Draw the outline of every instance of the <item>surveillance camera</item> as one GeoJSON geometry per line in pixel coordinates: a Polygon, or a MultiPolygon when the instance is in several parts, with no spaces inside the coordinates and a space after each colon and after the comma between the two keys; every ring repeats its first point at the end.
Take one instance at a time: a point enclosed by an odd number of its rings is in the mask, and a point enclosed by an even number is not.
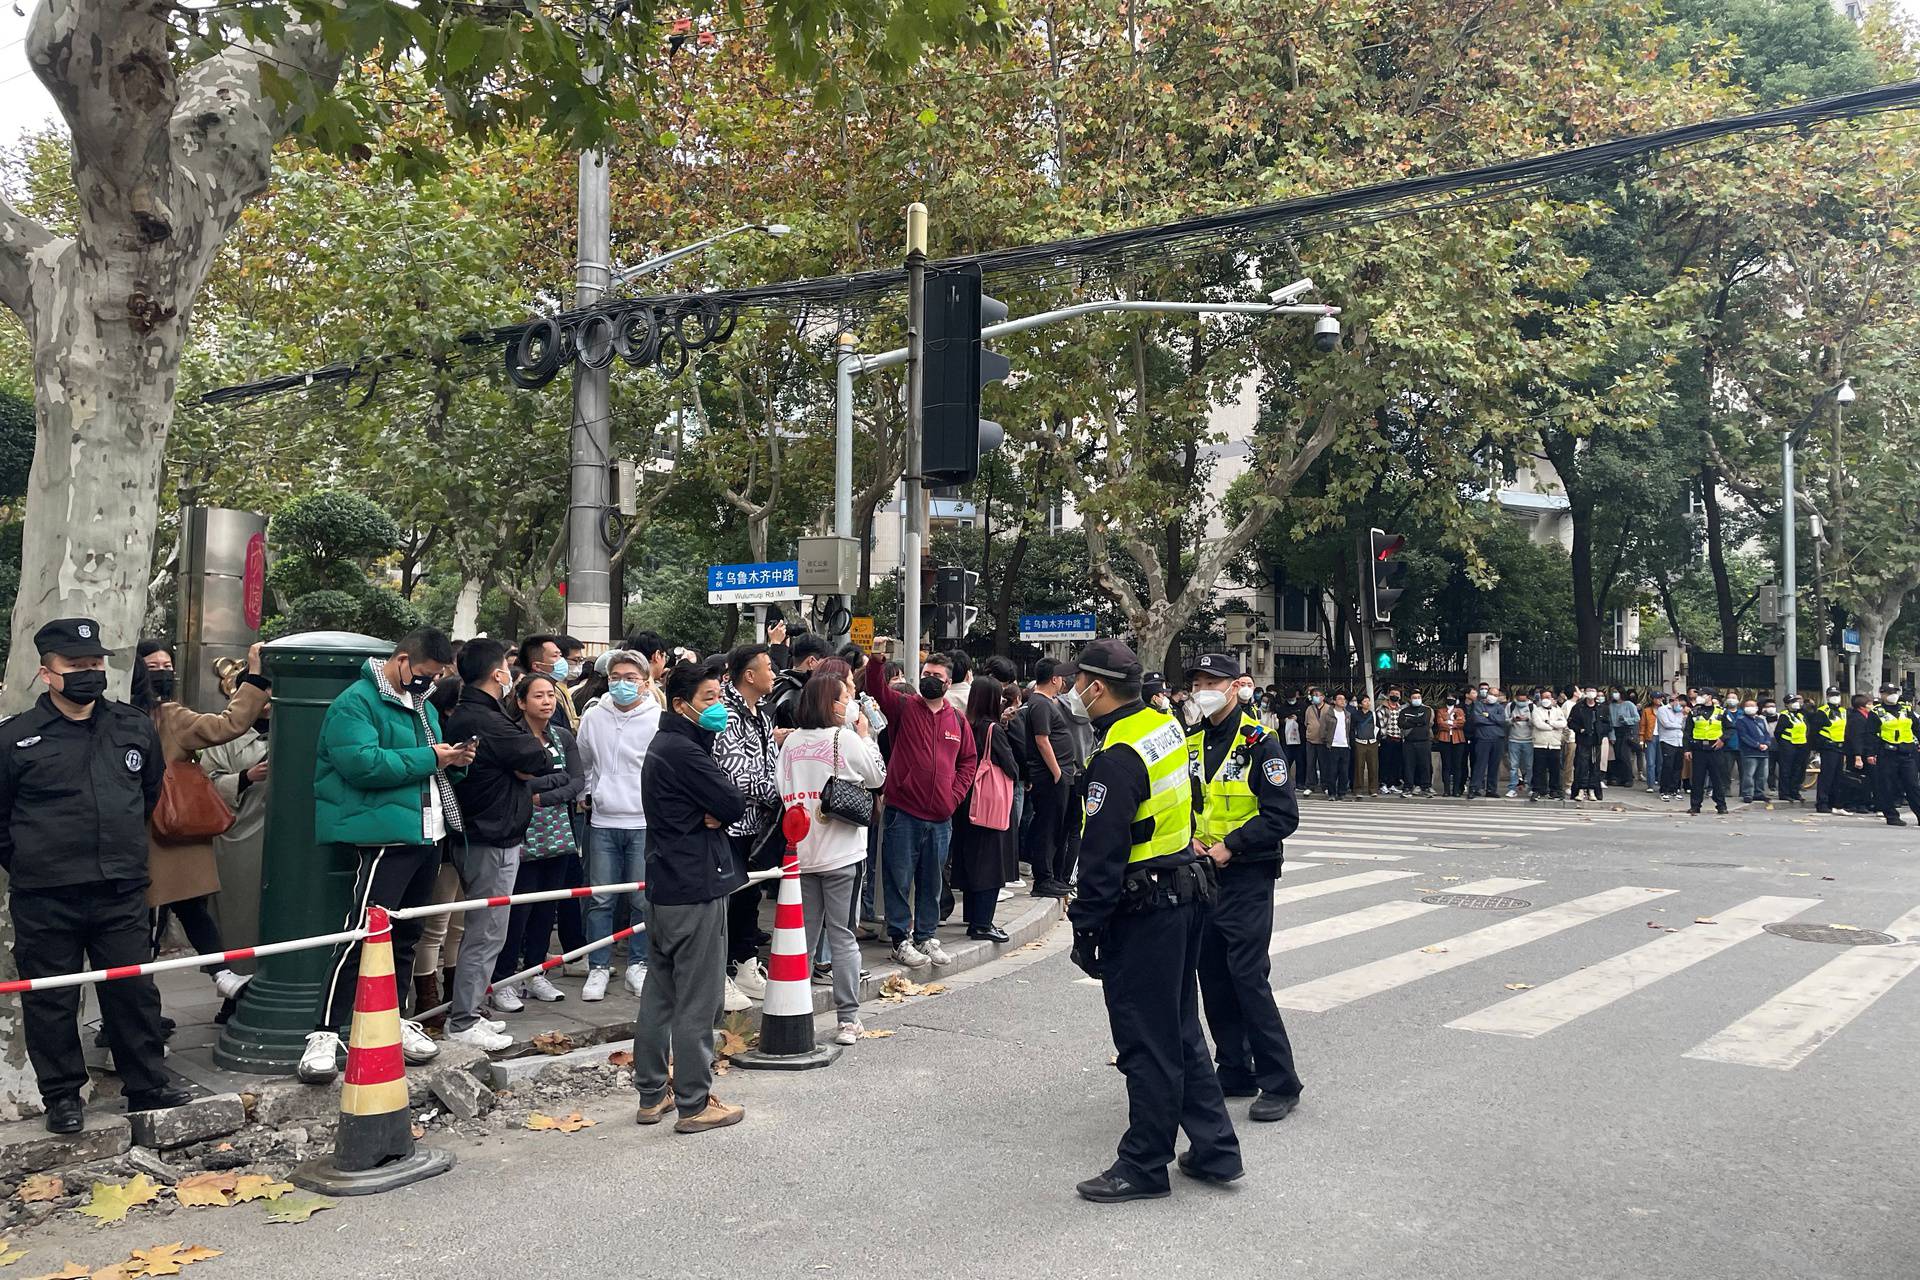
{"type": "Polygon", "coordinates": [[[1341,330],[1338,318],[1328,315],[1317,320],[1314,329],[1314,340],[1316,349],[1322,353],[1331,353],[1338,346],[1341,330]]]}
{"type": "Polygon", "coordinates": [[[1312,278],[1303,278],[1288,285],[1270,292],[1269,297],[1274,304],[1286,304],[1313,290],[1315,286],[1312,278]]]}

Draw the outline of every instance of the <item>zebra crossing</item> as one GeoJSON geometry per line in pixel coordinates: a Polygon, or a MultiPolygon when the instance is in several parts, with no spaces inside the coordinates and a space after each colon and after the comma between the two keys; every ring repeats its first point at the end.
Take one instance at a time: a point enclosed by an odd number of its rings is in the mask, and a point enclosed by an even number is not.
{"type": "MultiPolygon", "coordinates": [[[[1327,1014],[1625,913],[1672,899],[1678,890],[1655,885],[1621,885],[1557,901],[1549,881],[1495,876],[1466,883],[1393,865],[1359,868],[1314,864],[1311,874],[1294,879],[1302,864],[1288,861],[1289,876],[1274,891],[1276,922],[1269,953],[1277,957],[1419,921],[1434,926],[1431,942],[1409,947],[1406,932],[1395,932],[1391,951],[1338,970],[1290,982],[1294,973],[1311,967],[1312,955],[1277,965],[1274,999],[1285,1012],[1327,1014]],[[1447,900],[1450,895],[1501,897],[1522,893],[1537,901],[1464,932],[1457,925],[1472,915],[1447,900]]],[[[1451,1031],[1521,1039],[1577,1034],[1579,1020],[1626,1002],[1659,982],[1711,983],[1728,972],[1709,963],[1737,964],[1742,946],[1752,946],[1768,924],[1794,921],[1827,904],[1815,897],[1761,894],[1685,923],[1682,912],[1657,937],[1529,988],[1513,983],[1516,994],[1444,1022],[1451,1031]]],[[[1850,946],[1839,956],[1823,958],[1819,947],[1796,943],[1812,971],[1749,1011],[1724,1010],[1733,1021],[1682,1052],[1690,1060],[1791,1071],[1861,1017],[1920,965],[1920,906],[1884,926],[1895,944],[1850,946]]]]}
{"type": "Polygon", "coordinates": [[[1289,867],[1320,865],[1318,861],[1400,862],[1429,850],[1471,850],[1576,827],[1588,828],[1635,821],[1640,816],[1609,811],[1588,813],[1556,806],[1535,812],[1517,811],[1489,801],[1479,810],[1406,805],[1390,800],[1343,803],[1309,800],[1302,802],[1300,828],[1285,844],[1289,867]]]}

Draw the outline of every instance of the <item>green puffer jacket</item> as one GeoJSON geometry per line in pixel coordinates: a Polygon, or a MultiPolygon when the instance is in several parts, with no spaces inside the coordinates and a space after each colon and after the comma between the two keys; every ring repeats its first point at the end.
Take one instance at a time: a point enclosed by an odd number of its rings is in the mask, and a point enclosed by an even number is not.
{"type": "MultiPolygon", "coordinates": [[[[437,760],[433,748],[424,741],[417,714],[396,696],[382,691],[376,671],[380,660],[368,658],[358,680],[338,695],[323,717],[316,753],[315,796],[315,841],[367,846],[423,844],[423,809],[437,760]]],[[[425,709],[437,740],[440,731],[438,710],[429,703],[425,709]]]]}

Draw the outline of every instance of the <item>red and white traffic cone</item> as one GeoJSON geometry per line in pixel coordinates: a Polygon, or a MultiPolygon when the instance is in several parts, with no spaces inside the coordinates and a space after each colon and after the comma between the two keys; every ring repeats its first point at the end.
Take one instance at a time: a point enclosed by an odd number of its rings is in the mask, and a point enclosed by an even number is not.
{"type": "Polygon", "coordinates": [[[806,943],[797,854],[798,843],[806,836],[810,823],[803,807],[788,808],[781,825],[788,846],[778,896],[759,1040],[755,1048],[732,1058],[734,1066],[745,1069],[802,1070],[823,1067],[838,1059],[840,1046],[816,1044],[810,960],[806,943]]]}

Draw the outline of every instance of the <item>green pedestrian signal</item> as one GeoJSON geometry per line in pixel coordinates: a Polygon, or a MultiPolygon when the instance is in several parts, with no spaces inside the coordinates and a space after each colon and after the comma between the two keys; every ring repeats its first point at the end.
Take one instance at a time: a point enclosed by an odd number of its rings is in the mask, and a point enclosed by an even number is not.
{"type": "Polygon", "coordinates": [[[1376,652],[1374,659],[1374,668],[1379,671],[1390,671],[1394,665],[1392,652],[1387,649],[1376,652]]]}

